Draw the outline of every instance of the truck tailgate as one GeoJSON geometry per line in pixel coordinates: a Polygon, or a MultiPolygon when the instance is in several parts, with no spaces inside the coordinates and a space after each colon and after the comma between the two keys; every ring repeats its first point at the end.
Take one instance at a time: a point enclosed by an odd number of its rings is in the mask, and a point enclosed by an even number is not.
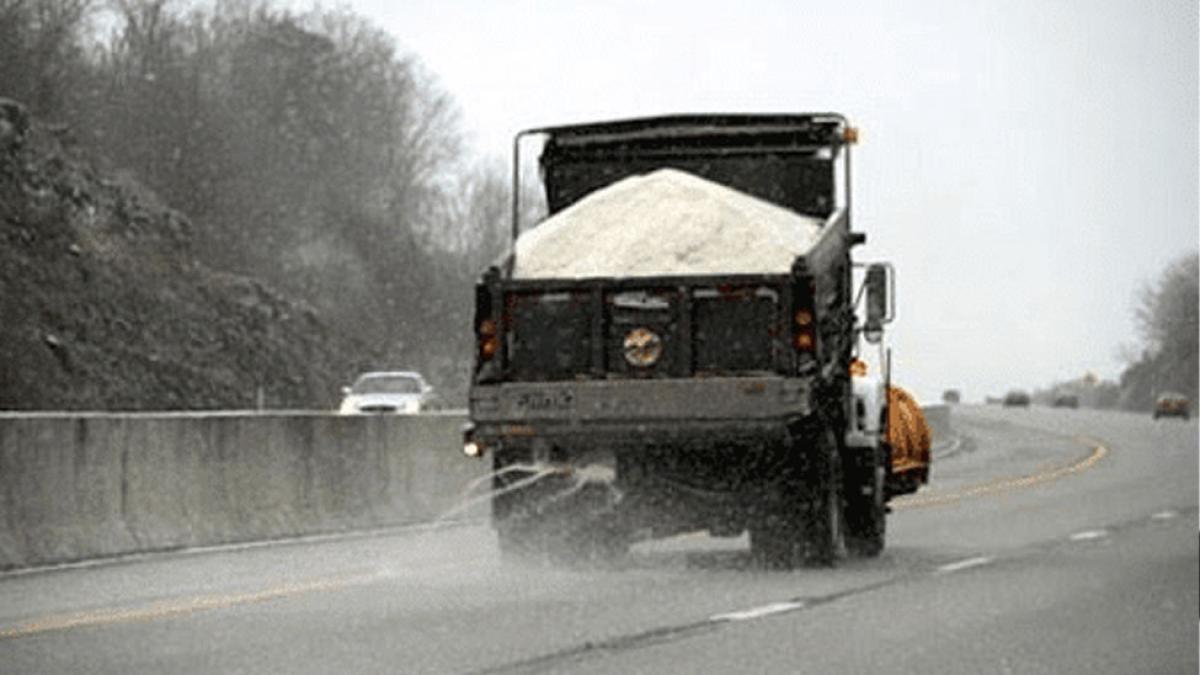
{"type": "Polygon", "coordinates": [[[781,419],[810,413],[811,394],[807,380],[773,375],[743,377],[715,377],[682,379],[604,380],[534,383],[508,383],[474,387],[470,402],[471,416],[477,423],[543,421],[583,424],[610,421],[624,422],[686,420],[709,421],[781,419]]]}

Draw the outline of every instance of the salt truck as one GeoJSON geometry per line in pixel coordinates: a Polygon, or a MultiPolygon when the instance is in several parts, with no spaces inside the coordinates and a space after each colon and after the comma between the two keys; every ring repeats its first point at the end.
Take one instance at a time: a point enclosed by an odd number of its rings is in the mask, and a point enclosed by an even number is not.
{"type": "Polygon", "coordinates": [[[493,472],[492,520],[503,556],[569,560],[618,558],[637,540],[696,531],[731,537],[748,532],[752,557],[766,566],[831,565],[848,554],[876,556],[884,545],[889,498],[919,488],[928,467],[910,463],[903,477],[892,471],[884,329],[894,316],[894,276],[890,264],[854,264],[850,252],[866,235],[851,228],[850,150],[858,133],[841,114],[807,114],[676,115],[526,130],[514,142],[514,195],[521,195],[519,150],[533,137],[541,140],[540,169],[548,216],[522,233],[514,196],[512,253],[485,271],[475,290],[475,356],[463,446],[467,455],[490,459],[493,472]],[[876,364],[874,376],[863,373],[867,348],[876,364]]]}

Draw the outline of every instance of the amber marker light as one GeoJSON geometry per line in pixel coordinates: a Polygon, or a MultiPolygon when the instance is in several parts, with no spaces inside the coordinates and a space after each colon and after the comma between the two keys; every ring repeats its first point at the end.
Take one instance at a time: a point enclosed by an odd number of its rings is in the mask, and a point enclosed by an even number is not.
{"type": "Polygon", "coordinates": [[[859,131],[857,127],[847,126],[843,130],[843,139],[846,144],[857,144],[859,137],[859,131]]]}
{"type": "Polygon", "coordinates": [[[493,335],[484,338],[480,345],[480,355],[486,360],[493,358],[499,350],[499,340],[493,335]]]}
{"type": "Polygon", "coordinates": [[[806,351],[811,351],[814,347],[814,337],[810,332],[804,331],[796,334],[794,340],[795,347],[799,350],[806,351]]]}
{"type": "Polygon", "coordinates": [[[813,321],[813,317],[811,312],[805,309],[801,309],[796,312],[794,317],[796,325],[803,327],[811,325],[813,321]]]}
{"type": "Polygon", "coordinates": [[[479,354],[481,359],[485,360],[489,360],[493,358],[499,350],[500,343],[497,333],[497,322],[493,319],[485,319],[478,325],[479,341],[479,354]]]}

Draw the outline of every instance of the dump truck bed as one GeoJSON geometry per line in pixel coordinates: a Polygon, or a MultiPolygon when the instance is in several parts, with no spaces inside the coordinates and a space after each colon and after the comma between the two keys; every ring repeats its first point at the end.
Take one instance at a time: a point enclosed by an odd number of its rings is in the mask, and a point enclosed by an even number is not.
{"type": "Polygon", "coordinates": [[[842,212],[830,218],[807,254],[795,258],[790,274],[743,274],[533,279],[508,279],[495,267],[477,288],[477,331],[485,321],[495,320],[500,342],[497,356],[480,364],[475,383],[566,381],[592,379],[656,379],[797,373],[801,365],[792,343],[795,327],[792,316],[797,306],[811,306],[818,321],[839,320],[840,314],[831,309],[841,300],[826,289],[837,265],[844,264],[847,233],[842,212]],[[631,333],[637,328],[653,338],[659,355],[653,364],[631,362],[625,353],[631,333]]]}

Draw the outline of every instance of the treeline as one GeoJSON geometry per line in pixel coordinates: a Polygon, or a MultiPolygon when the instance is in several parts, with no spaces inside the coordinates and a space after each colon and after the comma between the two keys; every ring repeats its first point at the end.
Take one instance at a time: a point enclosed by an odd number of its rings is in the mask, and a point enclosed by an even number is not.
{"type": "Polygon", "coordinates": [[[192,220],[196,254],[208,266],[260,278],[291,296],[305,299],[335,328],[371,346],[378,367],[420,368],[452,394],[464,384],[469,345],[470,282],[485,262],[503,249],[507,191],[502,169],[466,157],[453,102],[415,58],[399,51],[392,37],[345,10],[285,11],[261,0],[220,0],[198,7],[165,0],[0,0],[0,95],[24,102],[39,119],[52,121],[59,136],[110,162],[114,172],[127,171],[192,220]]]}
{"type": "Polygon", "coordinates": [[[1082,404],[1089,407],[1150,411],[1158,395],[1165,392],[1177,392],[1185,395],[1195,404],[1200,396],[1200,271],[1200,255],[1192,252],[1170,263],[1156,280],[1143,286],[1137,294],[1134,312],[1139,333],[1137,345],[1125,347],[1127,365],[1117,381],[1098,380],[1089,376],[1076,381],[1057,383],[1034,394],[1035,401],[1048,404],[1060,393],[1072,393],[1079,396],[1082,404]]]}
{"type": "Polygon", "coordinates": [[[1140,351],[1121,375],[1121,407],[1143,410],[1148,409],[1158,394],[1167,391],[1182,393],[1196,403],[1198,396],[1198,379],[1200,375],[1200,254],[1193,253],[1178,259],[1169,265],[1154,282],[1141,288],[1135,311],[1140,337],[1140,351]]]}

